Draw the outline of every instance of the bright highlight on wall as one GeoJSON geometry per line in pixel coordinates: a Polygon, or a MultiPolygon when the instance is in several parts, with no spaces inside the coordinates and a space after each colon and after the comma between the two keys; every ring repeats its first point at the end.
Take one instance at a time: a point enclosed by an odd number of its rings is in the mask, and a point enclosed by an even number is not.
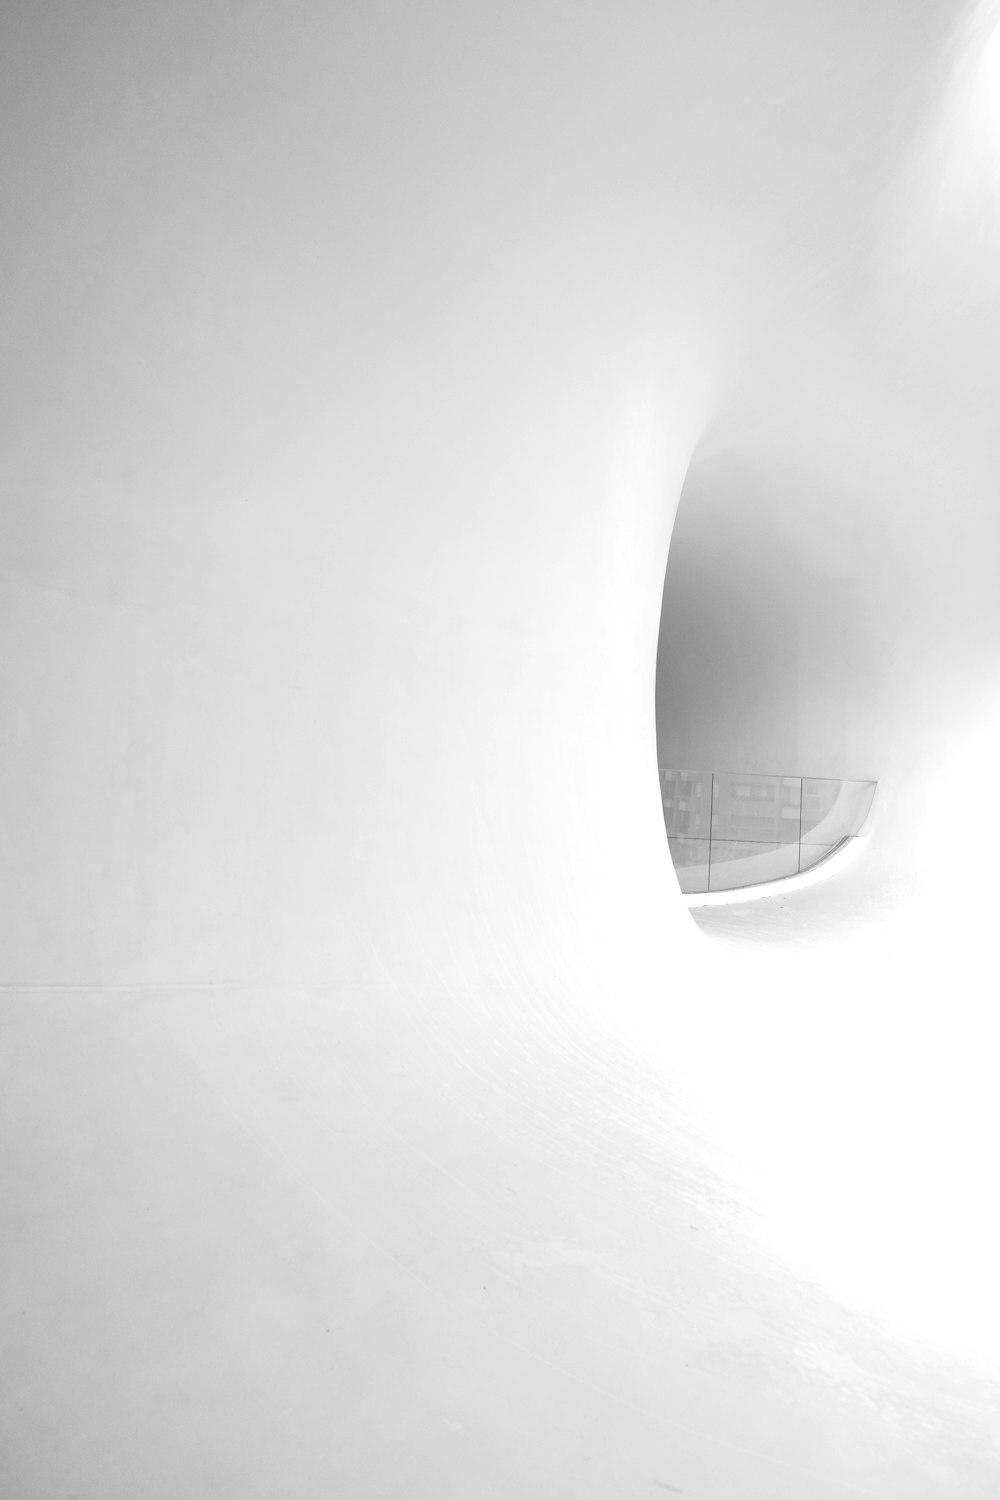
{"type": "Polygon", "coordinates": [[[922,149],[923,171],[930,170],[931,206],[943,216],[944,224],[955,221],[978,225],[979,230],[1000,228],[1000,9],[995,0],[974,7],[955,39],[951,78],[922,149]]]}

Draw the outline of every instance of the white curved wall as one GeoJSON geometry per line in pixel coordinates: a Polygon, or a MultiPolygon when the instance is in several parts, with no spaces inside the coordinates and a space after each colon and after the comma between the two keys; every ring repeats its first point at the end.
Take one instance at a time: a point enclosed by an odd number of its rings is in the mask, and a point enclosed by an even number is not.
{"type": "MultiPolygon", "coordinates": [[[[787,530],[791,572],[826,576],[828,517],[842,526],[831,586],[794,601],[828,669],[823,692],[774,670],[754,724],[760,751],[825,746],[830,682],[841,712],[836,773],[921,785],[916,771],[982,702],[994,645],[989,260],[981,264],[976,318],[915,302],[922,275],[948,286],[935,239],[901,290],[891,272],[945,90],[949,4],[846,12],[842,5],[350,7],[9,4],[3,21],[4,281],[2,920],[7,1134],[4,1448],[18,1494],[450,1494],[933,1495],[995,1492],[994,1316],[984,1310],[993,1222],[949,1200],[956,1235],[890,1285],[916,1219],[910,1172],[943,1137],[887,1135],[880,1098],[920,1123],[920,1092],[878,1070],[898,1042],[898,1010],[876,1008],[895,949],[868,950],[834,1045],[824,1033],[853,949],[815,985],[812,957],[733,965],[701,939],[677,898],[657,805],[653,686],[662,581],[677,498],[715,463],[752,463],[759,482],[712,486],[681,518],[738,524],[747,501],[787,530]],[[828,604],[857,591],[846,671],[836,676],[828,604]],[[897,1149],[906,1166],[889,1220],[870,1171],[897,1149]],[[961,1274],[964,1224],[981,1257],[961,1274]]],[[[978,1103],[944,1133],[974,1179],[989,1162],[989,1104],[954,1053],[950,1096],[978,1103]]],[[[876,876],[893,893],[913,882],[911,792],[876,876]]],[[[912,1057],[941,1059],[931,1010],[912,1057]]],[[[691,576],[717,589],[706,547],[691,576]]]]}

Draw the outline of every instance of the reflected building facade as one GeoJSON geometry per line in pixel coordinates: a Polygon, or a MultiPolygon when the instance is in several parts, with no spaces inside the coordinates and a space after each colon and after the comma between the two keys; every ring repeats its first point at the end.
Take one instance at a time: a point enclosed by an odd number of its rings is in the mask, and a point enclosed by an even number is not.
{"type": "Polygon", "coordinates": [[[790,877],[815,867],[862,827],[871,809],[877,782],[713,772],[660,767],[659,774],[664,821],[673,862],[684,893],[730,890],[790,877]]]}

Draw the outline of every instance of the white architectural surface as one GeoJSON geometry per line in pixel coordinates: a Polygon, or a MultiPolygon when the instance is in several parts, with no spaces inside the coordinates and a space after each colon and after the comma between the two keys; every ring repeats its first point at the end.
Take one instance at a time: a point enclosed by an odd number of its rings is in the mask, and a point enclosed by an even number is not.
{"type": "Polygon", "coordinates": [[[1000,1490],[995,923],[1000,587],[1000,160],[993,8],[951,0],[466,4],[7,0],[0,23],[2,350],[0,761],[0,1488],[14,1500],[541,1499],[682,1494],[692,1500],[993,1500],[1000,1490]],[[668,761],[879,779],[880,814],[864,861],[761,918],[699,932],[677,893],[657,799],[657,732],[668,761]]]}

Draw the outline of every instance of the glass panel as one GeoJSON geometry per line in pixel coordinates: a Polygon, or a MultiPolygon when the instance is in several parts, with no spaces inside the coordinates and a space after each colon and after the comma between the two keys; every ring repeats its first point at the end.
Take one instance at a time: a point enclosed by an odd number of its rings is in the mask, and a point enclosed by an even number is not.
{"type": "Polygon", "coordinates": [[[705,892],[708,888],[709,841],[705,839],[693,839],[670,837],[668,841],[670,850],[681,891],[686,893],[705,892]]]}
{"type": "Polygon", "coordinates": [[[814,844],[802,842],[800,853],[800,871],[804,872],[820,864],[839,848],[840,844],[814,844]]]}
{"type": "Polygon", "coordinates": [[[738,842],[795,843],[799,837],[801,784],[798,778],[727,773],[715,775],[712,811],[712,838],[738,842]]]}
{"type": "Polygon", "coordinates": [[[866,822],[877,788],[877,782],[732,773],[712,773],[662,767],[659,771],[663,811],[671,854],[680,887],[685,893],[731,890],[778,880],[818,867],[866,822]]]}
{"type": "Polygon", "coordinates": [[[711,870],[710,891],[735,889],[790,876],[798,872],[798,844],[764,843],[713,839],[711,851],[711,870]]]}
{"type": "Polygon", "coordinates": [[[871,808],[876,788],[876,782],[848,781],[814,778],[804,778],[802,786],[802,839],[806,843],[832,844],[857,831],[863,824],[871,808]]]}
{"type": "Polygon", "coordinates": [[[679,770],[661,767],[659,773],[665,825],[668,835],[678,837],[709,838],[709,820],[712,790],[712,776],[710,772],[679,770]]]}

